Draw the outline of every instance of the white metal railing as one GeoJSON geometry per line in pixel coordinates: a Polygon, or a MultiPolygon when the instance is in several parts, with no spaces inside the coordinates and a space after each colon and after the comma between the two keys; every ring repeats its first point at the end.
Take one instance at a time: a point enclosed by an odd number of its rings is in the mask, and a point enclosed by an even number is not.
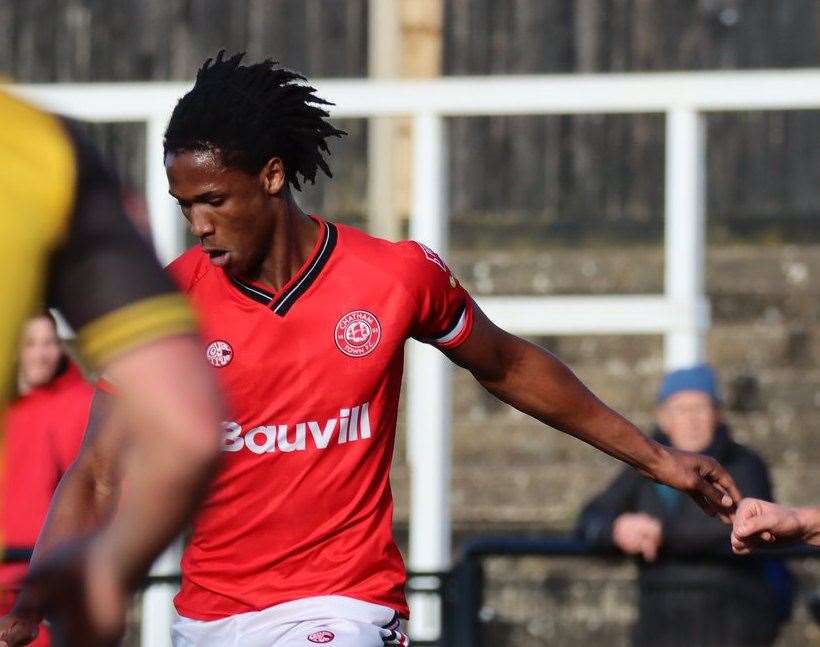
{"type": "MultiPolygon", "coordinates": [[[[336,103],[332,111],[334,118],[413,117],[414,162],[410,236],[446,253],[448,224],[447,196],[446,117],[472,115],[630,113],[663,113],[666,117],[665,293],[653,296],[559,297],[497,297],[479,299],[480,306],[501,326],[520,334],[663,334],[665,339],[665,360],[668,368],[693,363],[703,357],[703,338],[709,323],[709,308],[704,296],[704,207],[705,203],[703,113],[718,111],[820,109],[820,69],[780,71],[449,78],[423,81],[314,80],[320,95],[336,103]]],[[[411,474],[411,525],[409,567],[418,571],[447,569],[450,563],[450,533],[448,503],[450,457],[450,379],[441,354],[415,343],[409,357],[408,451],[411,474]]],[[[184,239],[182,221],[168,196],[161,153],[161,136],[176,100],[191,86],[187,83],[21,85],[13,89],[52,110],[90,121],[146,121],[147,192],[157,253],[166,262],[181,252],[184,239]]],[[[436,637],[439,621],[432,607],[415,600],[413,632],[417,638],[436,637]]]]}

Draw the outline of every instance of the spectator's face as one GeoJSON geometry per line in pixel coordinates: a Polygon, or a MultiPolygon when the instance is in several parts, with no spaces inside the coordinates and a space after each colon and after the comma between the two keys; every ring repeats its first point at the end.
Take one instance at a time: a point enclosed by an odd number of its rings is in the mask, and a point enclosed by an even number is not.
{"type": "Polygon", "coordinates": [[[662,404],[658,411],[658,421],[661,428],[667,435],[675,447],[688,451],[700,452],[707,448],[713,439],[716,427],[719,421],[719,413],[710,396],[700,391],[682,391],[671,396],[662,404]]]}
{"type": "Polygon", "coordinates": [[[20,385],[24,391],[49,383],[54,377],[62,355],[62,351],[54,324],[48,317],[37,317],[28,321],[24,328],[21,340],[20,359],[20,385]]]}

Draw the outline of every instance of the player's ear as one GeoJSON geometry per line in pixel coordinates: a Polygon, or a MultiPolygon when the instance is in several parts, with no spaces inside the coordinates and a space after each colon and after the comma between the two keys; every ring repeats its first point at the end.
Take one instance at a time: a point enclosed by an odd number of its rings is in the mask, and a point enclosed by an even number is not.
{"type": "Polygon", "coordinates": [[[271,196],[279,195],[286,187],[287,182],[284,164],[281,158],[272,156],[264,166],[260,172],[260,179],[265,190],[271,196]]]}

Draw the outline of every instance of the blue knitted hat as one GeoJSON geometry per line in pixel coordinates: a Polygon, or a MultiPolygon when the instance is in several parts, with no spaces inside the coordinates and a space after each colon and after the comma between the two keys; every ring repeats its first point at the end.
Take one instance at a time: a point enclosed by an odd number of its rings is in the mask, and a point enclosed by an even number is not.
{"type": "Polygon", "coordinates": [[[680,369],[667,373],[662,382],[657,398],[658,403],[662,403],[675,394],[682,391],[699,391],[709,395],[716,404],[721,404],[720,392],[716,372],[707,364],[701,364],[690,368],[680,369]]]}

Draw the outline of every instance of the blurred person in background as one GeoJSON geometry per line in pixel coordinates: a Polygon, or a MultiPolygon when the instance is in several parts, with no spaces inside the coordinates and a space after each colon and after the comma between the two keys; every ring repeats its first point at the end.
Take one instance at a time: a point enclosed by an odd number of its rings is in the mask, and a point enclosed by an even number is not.
{"type": "MultiPolygon", "coordinates": [[[[725,552],[731,528],[701,513],[697,506],[670,487],[644,479],[632,470],[625,470],[584,508],[578,523],[578,532],[589,545],[605,547],[614,545],[626,554],[641,557],[639,581],[639,619],[633,635],[633,645],[657,647],[707,645],[770,645],[776,636],[779,620],[788,605],[788,574],[780,562],[733,563],[712,561],[675,560],[674,556],[688,553],[725,552]]],[[[657,424],[653,437],[660,443],[688,451],[704,453],[723,463],[745,494],[771,499],[769,472],[761,458],[751,450],[733,441],[728,427],[721,417],[719,388],[715,372],[707,364],[671,372],[664,377],[658,397],[657,424]]]]}
{"type": "MultiPolygon", "coordinates": [[[[18,396],[8,408],[4,427],[6,466],[3,474],[2,501],[2,514],[5,542],[9,547],[24,548],[33,546],[43,525],[52,496],[62,476],[78,455],[94,391],[65,353],[58,336],[56,322],[50,314],[46,312],[27,321],[21,335],[17,379],[18,396]]],[[[0,564],[0,613],[5,614],[12,608],[28,565],[21,563],[0,564]]],[[[43,647],[51,643],[48,633],[42,626],[39,636],[32,644],[43,647]]]]}
{"type": "Polygon", "coordinates": [[[93,528],[86,528],[68,544],[37,544],[24,585],[11,612],[0,620],[0,647],[26,644],[36,637],[44,612],[58,630],[63,645],[111,645],[123,629],[127,601],[154,559],[185,525],[217,463],[221,399],[197,342],[197,328],[191,308],[159,266],[150,248],[125,217],[117,179],[74,124],[39,110],[0,88],[0,122],[12,126],[0,128],[0,220],[3,228],[0,249],[0,414],[4,419],[16,376],[19,336],[25,322],[46,304],[58,308],[75,330],[78,353],[93,371],[104,372],[121,387],[114,412],[129,432],[114,450],[129,486],[106,517],[93,528]]]}
{"type": "Polygon", "coordinates": [[[820,547],[820,506],[812,507],[790,507],[754,498],[744,498],[735,513],[731,539],[732,549],[739,554],[747,554],[766,547],[774,548],[803,543],[820,547]]]}

